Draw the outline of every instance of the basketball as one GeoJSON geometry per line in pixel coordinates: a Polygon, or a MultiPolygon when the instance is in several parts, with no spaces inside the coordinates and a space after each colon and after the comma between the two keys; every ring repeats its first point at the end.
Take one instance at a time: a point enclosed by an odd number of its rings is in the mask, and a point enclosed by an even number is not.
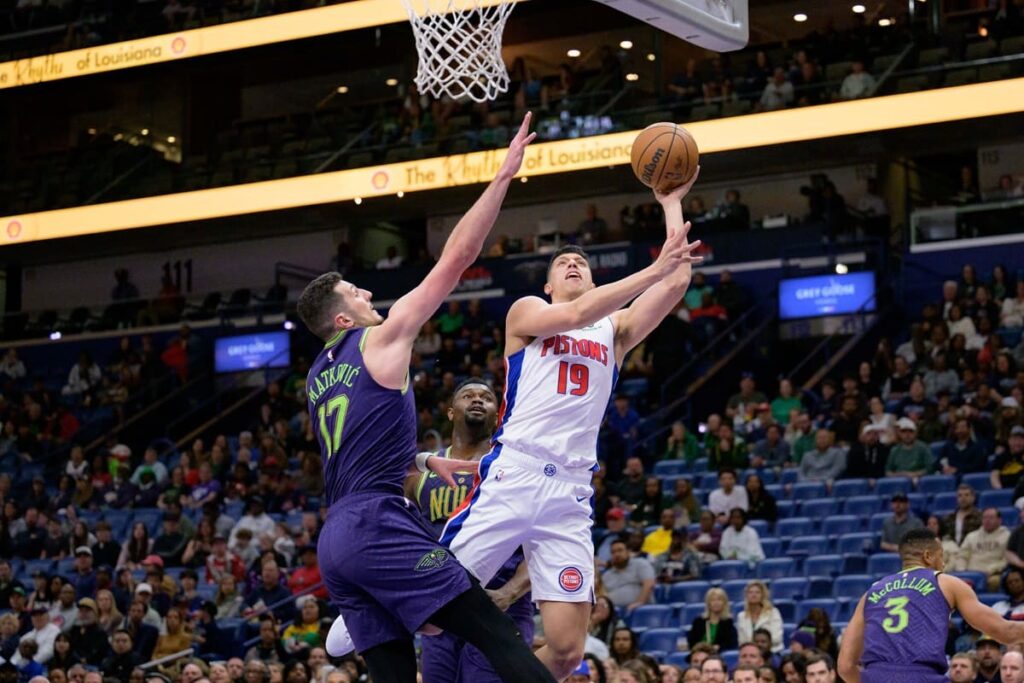
{"type": "Polygon", "coordinates": [[[689,181],[697,169],[699,157],[698,147],[693,137],[685,128],[669,122],[660,122],[648,126],[636,137],[631,150],[631,165],[636,176],[643,184],[660,192],[667,192],[689,181]]]}

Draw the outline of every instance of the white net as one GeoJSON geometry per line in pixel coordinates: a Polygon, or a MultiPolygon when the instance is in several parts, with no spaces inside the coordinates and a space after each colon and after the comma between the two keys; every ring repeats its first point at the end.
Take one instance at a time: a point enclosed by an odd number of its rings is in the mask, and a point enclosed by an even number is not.
{"type": "Polygon", "coordinates": [[[501,55],[502,34],[508,17],[515,3],[507,0],[447,0],[447,12],[433,10],[430,0],[402,0],[409,14],[419,58],[415,81],[420,91],[436,97],[447,95],[455,99],[468,98],[478,102],[492,100],[509,88],[509,77],[501,55]]]}

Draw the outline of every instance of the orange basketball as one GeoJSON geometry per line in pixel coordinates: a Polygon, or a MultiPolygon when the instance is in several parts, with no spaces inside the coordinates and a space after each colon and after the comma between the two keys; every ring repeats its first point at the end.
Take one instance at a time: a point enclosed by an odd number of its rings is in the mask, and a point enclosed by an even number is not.
{"type": "Polygon", "coordinates": [[[667,192],[689,181],[698,167],[699,154],[696,142],[687,130],[671,122],[660,122],[648,126],[636,137],[631,150],[631,165],[636,176],[645,185],[661,192],[667,192]]]}

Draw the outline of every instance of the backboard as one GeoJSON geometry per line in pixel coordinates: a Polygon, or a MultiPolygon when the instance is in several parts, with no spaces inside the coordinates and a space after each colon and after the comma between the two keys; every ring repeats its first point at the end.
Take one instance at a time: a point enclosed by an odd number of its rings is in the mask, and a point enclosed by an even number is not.
{"type": "Polygon", "coordinates": [[[720,52],[736,50],[745,47],[749,39],[748,0],[596,0],[616,10],[631,15],[668,33],[707,49],[720,52]]]}

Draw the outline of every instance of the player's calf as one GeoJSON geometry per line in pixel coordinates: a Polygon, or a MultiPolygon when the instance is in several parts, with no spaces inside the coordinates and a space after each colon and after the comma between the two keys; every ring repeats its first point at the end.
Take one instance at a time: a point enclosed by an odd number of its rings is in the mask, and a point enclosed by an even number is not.
{"type": "Polygon", "coordinates": [[[556,679],[562,680],[568,677],[579,665],[583,658],[587,627],[589,623],[591,607],[589,602],[572,603],[549,601],[544,601],[539,604],[543,622],[546,642],[545,646],[538,651],[537,655],[556,679]]]}

